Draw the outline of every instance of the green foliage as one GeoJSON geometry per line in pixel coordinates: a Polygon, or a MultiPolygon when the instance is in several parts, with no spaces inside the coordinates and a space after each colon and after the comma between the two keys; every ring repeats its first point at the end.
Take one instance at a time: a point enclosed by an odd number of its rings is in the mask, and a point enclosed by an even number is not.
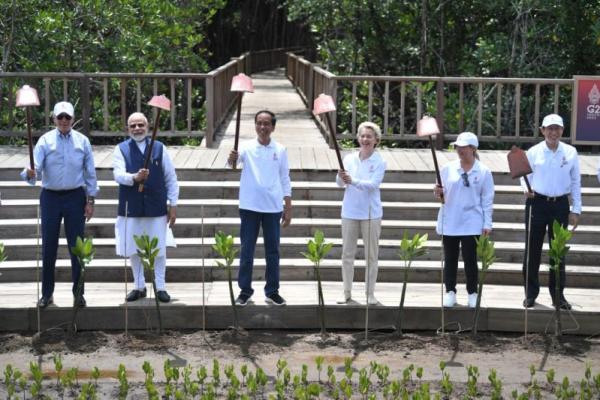
{"type": "Polygon", "coordinates": [[[4,244],[0,242],[0,264],[7,259],[7,256],[5,251],[4,244]]]}
{"type": "Polygon", "coordinates": [[[408,231],[405,230],[400,245],[398,253],[401,260],[404,261],[404,279],[399,308],[397,323],[397,331],[400,335],[402,332],[402,323],[405,298],[410,266],[415,258],[423,256],[426,252],[426,246],[428,235],[426,234],[421,235],[416,233],[411,240],[408,235],[408,231]]]}
{"type": "Polygon", "coordinates": [[[555,313],[554,317],[555,321],[555,335],[558,336],[562,334],[561,308],[560,307],[562,300],[560,289],[560,263],[563,261],[569,250],[569,246],[566,245],[572,237],[572,232],[569,231],[567,227],[563,227],[557,220],[554,220],[552,226],[553,238],[550,244],[549,255],[551,261],[550,264],[550,271],[555,274],[555,281],[556,281],[554,298],[555,302],[555,313]]]}
{"type": "Polygon", "coordinates": [[[139,256],[145,271],[148,271],[151,278],[155,301],[155,305],[157,313],[159,325],[159,332],[162,332],[162,321],[159,301],[157,297],[157,291],[154,272],[155,261],[160,251],[158,247],[158,238],[154,237],[150,238],[149,235],[143,234],[142,236],[134,235],[134,240],[137,247],[137,255],[139,256]]]}
{"type": "Polygon", "coordinates": [[[492,264],[497,261],[497,257],[495,255],[495,249],[494,242],[491,241],[488,235],[480,235],[476,240],[476,254],[481,263],[481,271],[479,274],[479,281],[475,311],[473,323],[473,334],[476,335],[478,328],[478,321],[480,310],[483,287],[487,272],[492,264]]]}
{"type": "Polygon", "coordinates": [[[129,391],[129,384],[128,382],[126,369],[124,365],[123,364],[119,364],[117,375],[119,383],[119,400],[125,400],[129,391]]]}
{"type": "Polygon", "coordinates": [[[226,268],[227,272],[230,301],[233,312],[234,322],[234,329],[238,331],[239,326],[234,294],[233,289],[233,278],[232,265],[235,259],[235,257],[238,251],[234,246],[234,239],[232,235],[228,235],[221,231],[218,231],[215,235],[215,244],[212,245],[213,249],[224,259],[225,263],[217,260],[216,262],[219,267],[226,268]]]}
{"type": "Polygon", "coordinates": [[[325,309],[322,286],[320,271],[320,264],[322,260],[330,251],[332,249],[333,243],[325,242],[325,238],[323,232],[319,230],[314,233],[314,238],[309,240],[307,244],[307,252],[301,252],[302,255],[313,263],[315,275],[317,280],[318,296],[319,311],[320,317],[321,333],[323,336],[326,332],[325,317],[325,309]]]}

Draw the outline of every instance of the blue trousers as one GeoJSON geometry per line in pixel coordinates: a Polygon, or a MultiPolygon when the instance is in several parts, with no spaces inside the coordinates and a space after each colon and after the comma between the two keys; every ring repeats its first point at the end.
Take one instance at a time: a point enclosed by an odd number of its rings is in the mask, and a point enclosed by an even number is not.
{"type": "Polygon", "coordinates": [[[262,226],[264,242],[266,265],[266,272],[265,274],[266,284],[264,288],[265,295],[269,296],[279,291],[279,265],[280,257],[279,253],[280,235],[280,226],[281,212],[275,213],[264,213],[241,209],[239,211],[241,220],[240,235],[241,242],[240,261],[240,268],[238,276],[238,285],[242,293],[250,296],[255,292],[252,288],[252,278],[255,248],[260,228],[262,226]]]}
{"type": "MultiPolygon", "coordinates": [[[[41,214],[42,246],[43,269],[42,276],[42,296],[47,297],[52,296],[55,285],[55,276],[54,276],[57,254],[61,223],[64,218],[65,233],[71,258],[72,276],[73,285],[72,290],[75,296],[81,269],[80,264],[75,256],[71,254],[71,247],[75,246],[77,236],[84,237],[85,218],[84,214],[86,201],[86,195],[83,187],[71,190],[63,191],[54,191],[43,189],[40,196],[41,214]]],[[[83,295],[83,286],[81,293],[83,295]]]]}

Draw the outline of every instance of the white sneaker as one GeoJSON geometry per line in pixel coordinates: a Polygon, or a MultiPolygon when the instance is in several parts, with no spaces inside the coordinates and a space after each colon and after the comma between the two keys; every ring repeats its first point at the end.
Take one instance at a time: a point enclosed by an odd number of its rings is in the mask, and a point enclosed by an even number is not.
{"type": "Polygon", "coordinates": [[[367,298],[367,303],[370,305],[377,305],[379,302],[375,297],[373,294],[369,294],[367,298]]]}
{"type": "Polygon", "coordinates": [[[478,294],[476,292],[468,295],[468,307],[470,308],[474,308],[476,307],[478,294]]]}
{"type": "Polygon", "coordinates": [[[347,304],[351,299],[351,292],[344,291],[343,295],[335,302],[338,304],[347,304]]]}
{"type": "Polygon", "coordinates": [[[456,293],[453,291],[448,291],[444,296],[443,302],[443,306],[446,307],[450,308],[455,306],[456,304],[456,293]]]}

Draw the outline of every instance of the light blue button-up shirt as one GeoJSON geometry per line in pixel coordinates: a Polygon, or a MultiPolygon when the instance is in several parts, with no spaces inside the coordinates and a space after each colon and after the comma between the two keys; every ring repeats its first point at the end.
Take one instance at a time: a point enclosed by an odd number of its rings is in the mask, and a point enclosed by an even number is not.
{"type": "MultiPolygon", "coordinates": [[[[42,187],[52,190],[69,190],[84,186],[88,196],[95,197],[99,190],[96,175],[92,149],[89,139],[78,131],[72,130],[66,135],[61,134],[58,129],[53,129],[39,138],[34,150],[34,161],[36,172],[36,177],[42,177],[42,187]]],[[[34,185],[36,179],[27,179],[26,170],[20,176],[30,184],[34,185]]]]}

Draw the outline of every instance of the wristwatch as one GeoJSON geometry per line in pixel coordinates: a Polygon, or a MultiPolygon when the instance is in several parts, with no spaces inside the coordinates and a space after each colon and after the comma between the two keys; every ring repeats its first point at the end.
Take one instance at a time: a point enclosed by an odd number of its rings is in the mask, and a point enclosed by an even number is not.
{"type": "Polygon", "coordinates": [[[95,203],[95,198],[93,197],[88,197],[87,202],[87,204],[92,205],[96,204],[95,203]]]}

